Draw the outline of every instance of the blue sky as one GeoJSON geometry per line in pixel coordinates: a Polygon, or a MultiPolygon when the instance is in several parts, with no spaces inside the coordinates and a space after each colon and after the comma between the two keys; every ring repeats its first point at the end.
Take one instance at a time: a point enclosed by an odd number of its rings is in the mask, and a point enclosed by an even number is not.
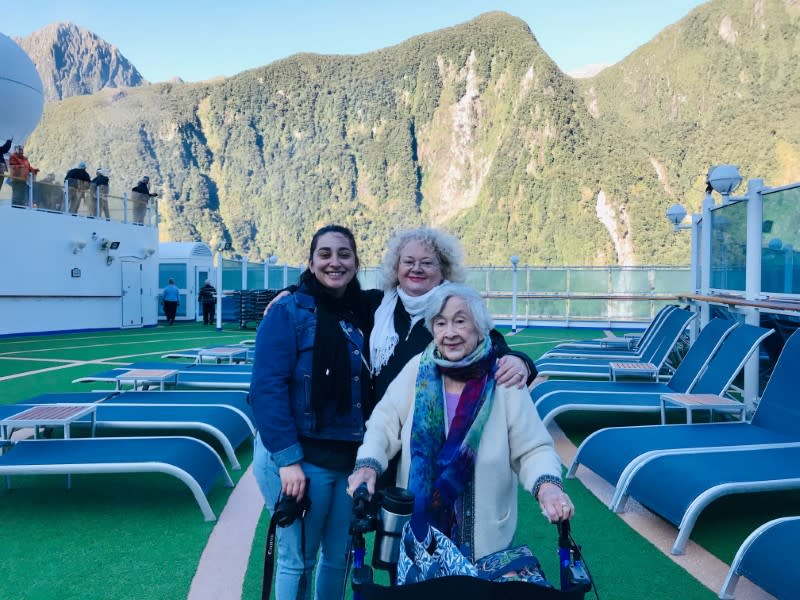
{"type": "Polygon", "coordinates": [[[203,0],[27,0],[3,11],[0,32],[12,36],[24,36],[55,21],[68,21],[87,28],[117,47],[151,83],[178,76],[189,82],[234,74],[302,51],[330,54],[358,54],[396,44],[410,37],[467,21],[482,13],[499,9],[526,20],[541,46],[566,73],[592,63],[615,63],[702,3],[698,0],[523,0],[292,0],[285,1],[203,0]]]}

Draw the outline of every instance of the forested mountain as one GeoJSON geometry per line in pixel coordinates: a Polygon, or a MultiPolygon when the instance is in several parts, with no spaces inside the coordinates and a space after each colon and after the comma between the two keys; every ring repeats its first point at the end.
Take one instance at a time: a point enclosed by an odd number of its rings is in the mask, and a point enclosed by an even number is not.
{"type": "Polygon", "coordinates": [[[87,30],[70,23],[54,23],[23,38],[14,38],[15,42],[27,53],[34,63],[40,76],[47,101],[58,100],[72,96],[91,94],[107,87],[132,87],[147,83],[135,67],[122,55],[118,49],[87,30]]]}
{"type": "Polygon", "coordinates": [[[696,210],[702,198],[703,176],[710,163],[737,162],[745,175],[763,177],[774,186],[800,177],[796,49],[800,44],[799,3],[788,0],[717,0],[701,6],[621,62],[588,79],[573,79],[557,69],[523,21],[503,13],[489,13],[465,24],[413,38],[396,46],[360,56],[297,55],[227,79],[197,84],[165,83],[121,91],[108,90],[47,105],[42,122],[27,147],[43,170],[62,173],[78,159],[113,169],[112,189],[128,189],[146,172],[161,193],[162,237],[173,240],[232,240],[235,251],[259,260],[273,252],[294,263],[303,260],[312,230],[332,221],[352,227],[361,243],[365,262],[373,264],[382,253],[387,236],[397,228],[425,224],[445,227],[463,239],[469,264],[507,263],[510,254],[519,254],[522,265],[688,263],[688,236],[674,236],[663,212],[678,199],[696,210]]]}

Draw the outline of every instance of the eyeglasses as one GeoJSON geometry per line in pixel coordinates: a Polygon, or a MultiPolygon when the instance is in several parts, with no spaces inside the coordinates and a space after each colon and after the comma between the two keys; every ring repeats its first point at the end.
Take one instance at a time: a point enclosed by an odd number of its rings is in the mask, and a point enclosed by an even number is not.
{"type": "Polygon", "coordinates": [[[439,263],[435,261],[428,259],[419,260],[419,261],[408,258],[400,260],[400,265],[404,268],[408,269],[412,269],[417,266],[425,271],[430,271],[435,269],[439,267],[439,263]]]}

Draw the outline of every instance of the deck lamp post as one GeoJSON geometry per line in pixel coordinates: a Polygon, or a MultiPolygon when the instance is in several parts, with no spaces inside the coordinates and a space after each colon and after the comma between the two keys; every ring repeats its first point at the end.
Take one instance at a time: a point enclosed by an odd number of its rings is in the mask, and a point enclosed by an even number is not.
{"type": "Polygon", "coordinates": [[[512,275],[512,332],[517,334],[517,281],[519,257],[516,255],[512,255],[510,259],[513,268],[512,275]]]}
{"type": "MultiPolygon", "coordinates": [[[[763,228],[763,207],[762,194],[765,190],[763,179],[749,179],[746,194],[739,197],[730,196],[740,185],[743,179],[735,165],[722,164],[713,167],[708,171],[706,197],[703,204],[703,221],[701,246],[703,271],[702,272],[702,291],[710,294],[712,208],[717,211],[711,192],[715,191],[722,196],[722,206],[743,201],[747,201],[746,223],[745,300],[756,301],[761,297],[761,248],[763,228]]],[[[749,412],[753,409],[758,393],[759,383],[758,352],[748,360],[744,369],[745,379],[744,400],[749,412]]],[[[744,307],[740,309],[745,316],[746,323],[758,326],[760,322],[760,311],[754,307],[744,307]]],[[[701,321],[702,325],[707,322],[707,315],[700,314],[706,318],[701,321]]],[[[708,312],[707,303],[704,303],[705,311],[708,312]]]]}
{"type": "Polygon", "coordinates": [[[233,248],[231,242],[224,242],[217,245],[216,262],[217,267],[216,272],[216,287],[217,291],[216,314],[216,329],[219,333],[222,331],[222,297],[223,293],[222,289],[223,275],[223,264],[222,251],[229,251],[233,248]]]}

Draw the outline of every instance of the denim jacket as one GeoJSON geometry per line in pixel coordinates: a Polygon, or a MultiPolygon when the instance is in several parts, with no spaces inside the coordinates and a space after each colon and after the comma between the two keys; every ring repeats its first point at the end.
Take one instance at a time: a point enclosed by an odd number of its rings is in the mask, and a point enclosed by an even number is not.
{"type": "Polygon", "coordinates": [[[316,323],[316,310],[314,298],[301,292],[285,297],[272,307],[260,325],[257,333],[255,358],[250,393],[256,425],[263,443],[277,466],[286,466],[303,460],[303,451],[298,439],[302,437],[359,442],[363,439],[364,423],[360,383],[364,342],[363,334],[352,324],[342,322],[349,341],[352,403],[350,412],[345,415],[335,414],[335,410],[325,411],[325,422],[317,429],[316,416],[311,405],[311,386],[312,360],[316,323]]]}

